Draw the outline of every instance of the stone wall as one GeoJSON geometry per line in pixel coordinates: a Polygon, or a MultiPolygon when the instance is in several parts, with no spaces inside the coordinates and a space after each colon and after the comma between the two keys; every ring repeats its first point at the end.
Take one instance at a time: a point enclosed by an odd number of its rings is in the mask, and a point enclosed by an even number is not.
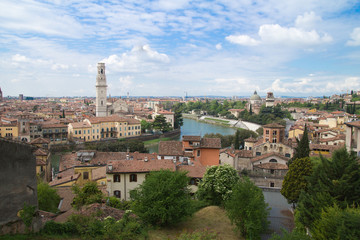
{"type": "Polygon", "coordinates": [[[30,205],[38,207],[37,196],[36,163],[35,157],[32,153],[33,147],[27,144],[6,140],[0,137],[0,226],[12,222],[19,221],[17,214],[23,207],[25,202],[30,205]]]}

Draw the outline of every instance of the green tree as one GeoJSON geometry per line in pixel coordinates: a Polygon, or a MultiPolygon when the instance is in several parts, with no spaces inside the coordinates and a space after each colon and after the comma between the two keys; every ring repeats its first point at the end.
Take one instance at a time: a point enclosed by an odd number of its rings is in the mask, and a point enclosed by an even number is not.
{"type": "Polygon", "coordinates": [[[360,239],[360,208],[352,208],[348,207],[344,209],[340,209],[336,204],[334,207],[330,207],[322,211],[320,218],[314,225],[314,229],[312,232],[312,236],[315,240],[326,239],[340,239],[345,240],[360,239]]]}
{"type": "Polygon", "coordinates": [[[174,128],[177,129],[181,127],[182,125],[183,127],[183,121],[182,114],[180,110],[176,110],[174,114],[174,128]]]}
{"type": "Polygon", "coordinates": [[[292,203],[295,209],[295,205],[298,201],[301,191],[305,189],[307,184],[306,177],[312,174],[312,163],[309,157],[295,159],[289,167],[289,171],[285,175],[281,191],[281,194],[286,198],[289,203],[292,203]]]}
{"type": "Polygon", "coordinates": [[[237,151],[240,147],[240,132],[238,129],[235,134],[234,143],[234,147],[237,151]]]}
{"type": "Polygon", "coordinates": [[[296,215],[296,220],[302,225],[308,227],[312,230],[316,221],[320,218],[321,213],[323,210],[336,204],[339,208],[344,209],[348,206],[359,206],[360,202],[360,168],[355,155],[347,152],[345,148],[343,148],[333,152],[331,161],[321,156],[321,163],[316,167],[315,167],[313,172],[308,178],[307,188],[300,194],[296,215]]]}
{"type": "Polygon", "coordinates": [[[56,189],[51,188],[47,183],[40,181],[37,186],[38,206],[40,210],[56,213],[58,210],[58,206],[61,198],[60,197],[57,193],[56,189]]]}
{"type": "Polygon", "coordinates": [[[152,123],[153,129],[158,130],[164,132],[170,131],[171,130],[170,123],[166,122],[166,120],[165,116],[161,115],[157,115],[154,120],[153,125],[152,123]]]}
{"type": "Polygon", "coordinates": [[[228,165],[218,166],[213,166],[208,168],[205,173],[201,182],[198,187],[197,195],[200,200],[205,200],[209,202],[214,205],[221,205],[230,197],[232,190],[233,185],[239,181],[239,176],[237,172],[234,168],[228,165]]]}
{"type": "Polygon", "coordinates": [[[88,182],[81,188],[77,185],[72,185],[72,189],[75,195],[74,200],[73,198],[72,206],[76,208],[76,209],[80,209],[82,206],[94,203],[101,203],[103,196],[102,192],[99,189],[96,182],[90,182],[92,181],[88,182]]]}
{"type": "Polygon", "coordinates": [[[302,158],[309,157],[310,153],[309,141],[308,136],[307,126],[305,124],[303,136],[300,141],[297,138],[297,147],[295,148],[295,152],[293,157],[290,162],[289,160],[289,165],[296,159],[302,158]]]}
{"type": "Polygon", "coordinates": [[[147,120],[141,120],[141,128],[142,132],[145,132],[147,130],[151,130],[152,126],[152,125],[151,123],[146,121],[147,120]]]}
{"type": "Polygon", "coordinates": [[[225,203],[225,207],[230,220],[235,225],[237,230],[247,239],[260,239],[260,234],[266,230],[268,225],[267,218],[269,214],[269,210],[267,202],[265,204],[264,196],[261,189],[256,186],[248,177],[244,177],[234,185],[232,189],[232,193],[230,197],[225,203]]]}
{"type": "Polygon", "coordinates": [[[131,192],[131,197],[134,202],[132,208],[136,214],[145,222],[154,225],[160,225],[162,226],[175,224],[192,214],[190,191],[188,188],[188,177],[186,176],[186,172],[175,172],[168,170],[160,170],[162,171],[151,172],[146,179],[141,185],[131,192]]]}

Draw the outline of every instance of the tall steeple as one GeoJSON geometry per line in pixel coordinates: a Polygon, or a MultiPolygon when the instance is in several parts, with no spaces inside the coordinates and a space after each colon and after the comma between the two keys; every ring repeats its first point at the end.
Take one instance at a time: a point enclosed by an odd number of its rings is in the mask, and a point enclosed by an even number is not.
{"type": "Polygon", "coordinates": [[[0,86],[0,103],[3,99],[3,96],[2,91],[0,86]]]}
{"type": "Polygon", "coordinates": [[[97,68],[96,87],[96,116],[99,117],[107,116],[107,88],[105,70],[105,63],[98,63],[97,68]]]}

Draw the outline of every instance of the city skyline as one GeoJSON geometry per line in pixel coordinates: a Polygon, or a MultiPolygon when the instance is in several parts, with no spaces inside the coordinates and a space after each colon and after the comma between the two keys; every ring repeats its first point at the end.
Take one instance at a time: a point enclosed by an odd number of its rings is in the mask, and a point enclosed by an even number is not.
{"type": "Polygon", "coordinates": [[[112,96],[124,96],[129,92],[131,96],[184,96],[186,91],[190,96],[251,96],[255,89],[262,97],[270,90],[277,96],[322,96],[360,89],[360,3],[352,1],[341,1],[331,2],[323,0],[291,1],[190,1],[184,0],[174,1],[107,1],[103,3],[96,1],[14,1],[5,0],[0,2],[0,54],[2,75],[0,85],[4,95],[45,96],[57,97],[64,96],[95,96],[96,64],[101,61],[106,64],[108,91],[112,96]]]}

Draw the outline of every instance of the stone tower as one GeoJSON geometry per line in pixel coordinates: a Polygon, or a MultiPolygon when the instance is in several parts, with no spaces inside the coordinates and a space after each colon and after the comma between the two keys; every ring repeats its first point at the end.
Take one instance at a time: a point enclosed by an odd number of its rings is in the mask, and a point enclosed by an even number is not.
{"type": "Polygon", "coordinates": [[[273,107],[274,105],[275,100],[274,96],[272,92],[268,92],[267,94],[266,101],[266,107],[273,107]]]}
{"type": "Polygon", "coordinates": [[[97,68],[96,87],[96,117],[102,117],[107,116],[107,88],[105,70],[105,63],[98,63],[97,68]]]}

